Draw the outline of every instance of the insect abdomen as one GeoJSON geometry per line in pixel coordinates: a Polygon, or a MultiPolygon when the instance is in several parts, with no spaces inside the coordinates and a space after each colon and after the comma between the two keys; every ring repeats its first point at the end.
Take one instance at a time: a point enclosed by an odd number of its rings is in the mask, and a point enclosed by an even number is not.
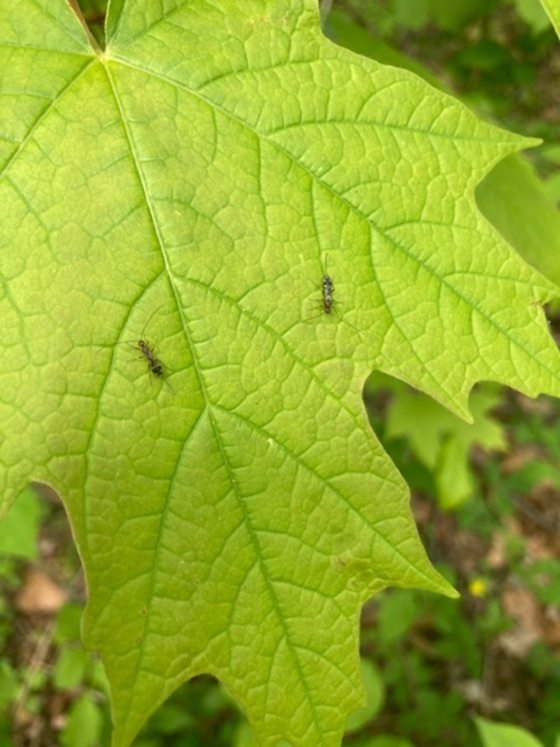
{"type": "Polygon", "coordinates": [[[327,274],[323,276],[322,283],[323,305],[324,311],[328,314],[332,313],[334,302],[334,284],[332,278],[327,274]]]}
{"type": "Polygon", "coordinates": [[[138,342],[138,346],[147,362],[151,372],[158,377],[163,378],[165,374],[162,362],[156,357],[148,342],[146,340],[140,339],[138,342]]]}

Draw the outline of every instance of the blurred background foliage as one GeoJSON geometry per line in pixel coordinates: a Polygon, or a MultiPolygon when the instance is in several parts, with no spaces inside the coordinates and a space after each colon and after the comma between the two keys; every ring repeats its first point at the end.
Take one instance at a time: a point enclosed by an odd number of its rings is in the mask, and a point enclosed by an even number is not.
{"type": "MultiPolygon", "coordinates": [[[[343,745],[364,747],[560,747],[560,403],[544,398],[534,401],[491,384],[480,386],[471,395],[472,425],[459,420],[428,398],[397,381],[373,374],[363,395],[373,428],[411,487],[414,513],[431,559],[463,594],[459,602],[411,591],[390,590],[369,601],[362,613],[362,675],[367,689],[367,705],[349,718],[343,745]]],[[[439,88],[453,93],[484,117],[523,134],[543,138],[543,145],[523,156],[508,159],[483,182],[476,196],[483,212],[527,260],[560,285],[560,195],[559,94],[560,45],[538,0],[335,0],[322,5],[325,34],[339,44],[384,63],[409,69],[439,88]]],[[[109,747],[110,723],[106,682],[100,661],[80,646],[80,618],[86,597],[85,584],[63,508],[51,491],[36,487],[24,491],[0,527],[0,714],[0,743],[17,747],[109,747]]],[[[179,689],[149,721],[135,747],[255,747],[248,726],[224,688],[209,677],[199,677],[179,689]]],[[[103,45],[104,0],[80,0],[84,15],[97,40],[103,45]]],[[[548,309],[552,333],[559,337],[558,307],[548,309]]]]}

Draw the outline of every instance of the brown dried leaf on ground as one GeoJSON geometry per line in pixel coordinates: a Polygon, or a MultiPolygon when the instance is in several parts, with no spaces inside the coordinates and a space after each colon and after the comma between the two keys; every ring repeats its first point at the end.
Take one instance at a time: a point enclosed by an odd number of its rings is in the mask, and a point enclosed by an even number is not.
{"type": "Polygon", "coordinates": [[[14,606],[20,612],[27,615],[40,614],[55,614],[66,601],[66,594],[59,586],[55,584],[45,572],[37,568],[30,568],[26,571],[23,583],[14,600],[14,606]]]}
{"type": "Polygon", "coordinates": [[[543,637],[543,613],[541,607],[529,590],[521,587],[511,587],[504,590],[501,600],[504,612],[517,623],[514,628],[503,633],[499,638],[499,644],[504,651],[510,655],[520,659],[524,658],[535,643],[543,637]]]}
{"type": "Polygon", "coordinates": [[[510,475],[519,471],[529,463],[541,457],[542,453],[542,449],[537,445],[523,445],[514,447],[509,451],[507,456],[501,461],[501,472],[505,475],[510,475]]]}

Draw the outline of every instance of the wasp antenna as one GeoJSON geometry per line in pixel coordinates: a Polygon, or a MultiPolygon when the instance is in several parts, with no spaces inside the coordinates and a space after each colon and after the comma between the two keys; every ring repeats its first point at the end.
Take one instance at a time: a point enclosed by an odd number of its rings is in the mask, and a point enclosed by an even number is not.
{"type": "Polygon", "coordinates": [[[143,337],[146,329],[154,316],[159,310],[165,306],[165,302],[159,306],[155,309],[152,312],[145,323],[141,333],[141,337],[143,337]]]}

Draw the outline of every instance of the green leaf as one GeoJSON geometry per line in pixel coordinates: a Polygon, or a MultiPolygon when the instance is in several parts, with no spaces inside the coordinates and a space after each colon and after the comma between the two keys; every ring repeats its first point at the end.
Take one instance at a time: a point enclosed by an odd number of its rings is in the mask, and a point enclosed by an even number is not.
{"type": "MultiPolygon", "coordinates": [[[[247,723],[243,721],[240,725],[235,734],[234,741],[232,747],[259,747],[255,741],[252,733],[247,723]]],[[[291,747],[288,743],[283,740],[278,743],[277,747],[291,747]]]]}
{"type": "Polygon", "coordinates": [[[103,45],[105,40],[104,33],[104,23],[107,4],[107,0],[79,0],[79,4],[85,20],[99,44],[103,45]]]}
{"type": "Polygon", "coordinates": [[[557,206],[560,202],[560,173],[556,173],[549,177],[546,181],[544,185],[546,194],[551,201],[557,206]]]}
{"type": "Polygon", "coordinates": [[[106,694],[109,698],[110,690],[110,686],[102,662],[94,660],[93,665],[88,677],[91,687],[106,694]]]}
{"type": "Polygon", "coordinates": [[[535,738],[530,733],[519,727],[507,724],[499,724],[480,718],[474,719],[480,735],[484,747],[543,747],[542,743],[535,738]]]}
{"type": "Polygon", "coordinates": [[[381,598],[378,623],[380,640],[386,645],[390,643],[397,642],[407,633],[421,614],[413,596],[409,593],[405,592],[388,593],[381,598]]]}
{"type": "Polygon", "coordinates": [[[88,695],[84,695],[74,703],[71,709],[68,721],[65,728],[60,737],[60,744],[64,747],[97,747],[101,734],[103,721],[100,709],[91,699],[88,695]]]}
{"type": "Polygon", "coordinates": [[[416,29],[426,25],[429,20],[431,3],[430,0],[395,0],[394,5],[394,13],[397,24],[405,28],[416,29]]]}
{"type": "Polygon", "coordinates": [[[533,166],[529,162],[518,157],[509,157],[497,166],[478,187],[476,195],[479,206],[486,216],[521,255],[531,264],[560,287],[560,265],[558,258],[560,251],[560,213],[547,192],[546,187],[538,177],[533,166]]]}
{"type": "Polygon", "coordinates": [[[541,4],[546,12],[558,35],[560,36],[560,4],[559,0],[540,0],[541,4]]]}
{"type": "MultiPolygon", "coordinates": [[[[184,733],[188,727],[196,726],[196,720],[191,713],[186,712],[184,708],[171,703],[166,703],[159,709],[152,719],[150,723],[151,730],[160,736],[184,733]]],[[[204,714],[196,714],[201,721],[204,717],[204,714]]]]}
{"type": "Polygon", "coordinates": [[[540,3],[539,0],[512,0],[520,16],[532,29],[535,33],[539,33],[549,27],[549,20],[540,3]]]}
{"type": "Polygon", "coordinates": [[[233,745],[233,747],[257,747],[253,736],[250,728],[247,723],[243,722],[239,727],[235,734],[233,745]]]}
{"type": "Polygon", "coordinates": [[[513,60],[505,47],[492,40],[487,39],[483,39],[475,43],[462,49],[454,58],[455,62],[464,67],[477,71],[492,72],[512,64],[513,60]]]}
{"type": "Polygon", "coordinates": [[[54,683],[57,688],[71,688],[76,687],[83,681],[86,669],[89,663],[90,655],[82,649],[72,648],[66,648],[61,653],[53,669],[53,677],[54,683]]]}
{"type": "Polygon", "coordinates": [[[37,556],[37,538],[43,511],[37,495],[32,489],[26,488],[18,497],[0,525],[0,555],[9,555],[34,560],[37,556]]]}
{"type": "Polygon", "coordinates": [[[328,14],[327,32],[335,42],[359,54],[368,56],[384,64],[397,66],[415,73],[435,87],[443,89],[443,84],[425,67],[415,60],[396,49],[378,37],[370,33],[356,22],[346,13],[335,8],[328,14]]]}
{"type": "Polygon", "coordinates": [[[80,628],[83,609],[81,605],[69,603],[64,605],[60,610],[57,616],[57,622],[53,637],[54,641],[60,644],[70,641],[75,641],[79,639],[80,635],[80,628]]]}
{"type": "Polygon", "coordinates": [[[439,28],[455,34],[459,33],[468,24],[484,15],[489,13],[496,4],[496,0],[453,0],[453,2],[447,2],[447,0],[431,0],[433,17],[439,28]]]}
{"type": "Polygon", "coordinates": [[[425,557],[409,510],[407,489],[369,430],[360,392],[372,368],[408,381],[467,418],[469,390],[480,379],[501,381],[528,394],[559,393],[559,357],[539,306],[554,296],[554,287],[521,261],[479,215],[472,194],[477,183],[503,157],[533,143],[480,122],[468,109],[406,72],[376,64],[335,46],[321,35],[316,0],[232,0],[227,9],[202,0],[116,0],[109,9],[107,50],[99,53],[64,0],[21,0],[0,5],[0,56],[3,111],[0,126],[0,310],[5,351],[0,364],[0,489],[7,503],[33,477],[54,486],[63,497],[88,578],[89,600],[84,626],[85,642],[101,653],[111,685],[116,747],[130,744],[146,718],[185,680],[201,672],[218,676],[242,706],[260,744],[338,745],[347,715],[359,706],[358,610],[367,598],[391,584],[454,593],[425,557]],[[327,269],[336,284],[335,313],[324,313],[318,288],[327,269]]]}
{"type": "MultiPolygon", "coordinates": [[[[546,183],[540,179],[531,163],[522,156],[512,155],[497,165],[482,181],[476,191],[477,202],[481,211],[513,246],[523,258],[554,283],[560,286],[560,265],[556,259],[560,254],[560,221],[557,204],[560,200],[560,179],[551,178],[546,183]],[[535,215],[539,216],[539,220],[533,220],[535,215]]],[[[435,87],[445,89],[444,85],[424,65],[395,49],[357,24],[342,11],[333,10],[328,17],[328,30],[335,41],[360,54],[367,55],[380,62],[400,67],[418,74],[435,87]]],[[[541,156],[550,157],[552,145],[540,150],[541,156]]]]}
{"type": "Polygon", "coordinates": [[[472,424],[464,422],[429,398],[399,386],[394,388],[394,399],[388,411],[386,438],[405,437],[418,458],[434,473],[440,505],[447,510],[456,507],[472,496],[473,487],[469,463],[470,451],[475,444],[490,450],[504,450],[506,443],[502,427],[489,415],[489,411],[498,403],[498,396],[491,391],[477,390],[471,397],[472,424]]]}
{"type": "Polygon", "coordinates": [[[0,707],[4,712],[8,712],[10,703],[15,699],[21,685],[16,673],[8,662],[4,660],[0,660],[0,707]]]}
{"type": "Polygon", "coordinates": [[[360,709],[351,714],[346,722],[345,733],[350,734],[358,731],[371,722],[380,710],[382,706],[384,698],[384,683],[381,674],[372,662],[366,659],[361,659],[361,673],[366,692],[366,704],[360,709]]]}
{"type": "Polygon", "coordinates": [[[362,747],[415,747],[409,740],[389,735],[379,735],[363,743],[362,747]]]}

